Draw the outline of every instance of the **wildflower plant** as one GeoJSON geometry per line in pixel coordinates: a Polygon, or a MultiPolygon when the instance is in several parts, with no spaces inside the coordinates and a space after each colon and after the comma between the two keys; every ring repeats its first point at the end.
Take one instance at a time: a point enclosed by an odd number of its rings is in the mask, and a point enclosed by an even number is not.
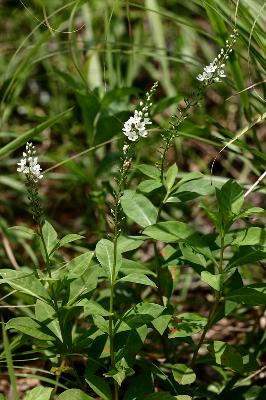
{"type": "MultiPolygon", "coordinates": [[[[106,400],[181,399],[226,397],[236,383],[242,386],[245,371],[251,374],[260,368],[259,355],[265,343],[265,335],[260,336],[260,350],[251,349],[208,338],[208,332],[218,321],[231,315],[236,309],[243,318],[245,305],[266,306],[265,284],[246,285],[241,276],[241,267],[253,262],[265,260],[265,230],[246,218],[264,212],[260,207],[245,208],[243,188],[231,179],[220,185],[213,185],[200,172],[191,172],[179,179],[177,164],[167,167],[167,153],[178,133],[178,129],[193,109],[199,105],[206,88],[226,77],[225,67],[236,39],[236,30],[217,57],[197,76],[198,88],[189,98],[185,98],[176,115],[171,118],[168,128],[162,132],[163,143],[158,165],[143,164],[135,165],[137,143],[145,143],[151,123],[152,98],[158,86],[157,81],[134,112],[124,124],[120,133],[123,139],[122,149],[116,176],[109,186],[108,200],[112,196],[111,203],[112,227],[93,243],[82,245],[83,235],[71,233],[59,238],[55,228],[45,218],[38,191],[43,176],[33,143],[28,143],[16,170],[24,175],[31,209],[37,229],[26,230],[32,240],[36,238],[43,261],[32,270],[31,266],[23,266],[20,270],[0,269],[1,283],[30,297],[33,310],[10,319],[4,326],[7,331],[12,330],[18,333],[13,346],[23,347],[29,337],[34,346],[31,351],[50,359],[51,373],[55,375],[53,388],[41,386],[30,392],[31,399],[43,395],[44,400],[63,400],[100,398],[106,400]],[[183,268],[186,272],[189,266],[197,283],[207,285],[210,292],[209,310],[205,313],[197,312],[197,301],[193,301],[193,313],[189,308],[189,303],[182,296],[186,278],[179,281],[183,268]],[[191,200],[195,200],[211,226],[211,233],[207,234],[194,226],[176,218],[176,207],[189,209],[191,200]],[[210,368],[221,376],[213,385],[202,385],[200,378],[206,362],[210,368]],[[66,260],[58,250],[75,240],[81,245],[75,248],[82,254],[66,260]],[[132,189],[129,176],[137,170],[147,177],[132,189]],[[82,360],[79,369],[74,367],[77,358],[82,360]],[[130,221],[134,222],[134,234],[130,234],[130,221]],[[174,302],[172,294],[178,292],[174,302]],[[147,342],[152,349],[147,351],[147,342]],[[149,262],[144,261],[143,252],[149,262]],[[206,352],[201,356],[202,349],[206,352]]],[[[47,385],[54,381],[47,379],[47,385]]],[[[18,230],[26,227],[13,227],[18,230]]]]}

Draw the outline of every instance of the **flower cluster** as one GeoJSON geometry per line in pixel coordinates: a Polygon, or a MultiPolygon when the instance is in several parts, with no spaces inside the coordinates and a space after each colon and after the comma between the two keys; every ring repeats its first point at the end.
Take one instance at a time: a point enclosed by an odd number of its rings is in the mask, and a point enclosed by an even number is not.
{"type": "Polygon", "coordinates": [[[38,182],[38,180],[42,179],[43,175],[41,174],[41,170],[42,170],[39,164],[38,163],[38,158],[33,156],[36,153],[35,148],[32,143],[27,143],[26,146],[26,152],[23,152],[23,158],[19,161],[17,165],[18,165],[17,171],[23,173],[33,180],[34,182],[38,182]]]}
{"type": "MultiPolygon", "coordinates": [[[[150,91],[146,93],[146,99],[144,105],[142,101],[140,104],[141,110],[135,110],[134,116],[132,116],[126,121],[122,130],[129,140],[134,142],[140,137],[147,137],[148,133],[146,127],[148,125],[152,123],[150,120],[148,112],[152,105],[151,98],[158,85],[157,81],[152,87],[150,91]]],[[[124,148],[124,152],[129,148],[125,144],[124,148]]]]}
{"type": "Polygon", "coordinates": [[[226,40],[226,47],[224,51],[223,47],[220,51],[220,52],[216,58],[210,64],[205,67],[204,68],[203,73],[198,75],[196,79],[203,83],[207,86],[213,82],[221,82],[220,78],[225,78],[226,76],[224,71],[225,63],[228,59],[229,58],[229,54],[232,52],[232,48],[236,41],[236,36],[237,32],[235,31],[234,30],[234,34],[230,35],[230,40],[226,40]]]}

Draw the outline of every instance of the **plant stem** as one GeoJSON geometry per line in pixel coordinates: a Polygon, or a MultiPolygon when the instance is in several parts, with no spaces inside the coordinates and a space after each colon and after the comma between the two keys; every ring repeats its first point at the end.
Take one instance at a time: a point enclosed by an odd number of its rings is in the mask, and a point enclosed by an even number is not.
{"type": "MultiPolygon", "coordinates": [[[[209,329],[212,325],[215,318],[217,309],[223,292],[219,291],[215,293],[215,301],[210,311],[208,316],[207,323],[203,331],[200,339],[194,351],[193,356],[191,361],[191,365],[192,367],[195,363],[201,346],[202,345],[207,333],[209,329]]],[[[220,275],[223,271],[224,248],[224,232],[222,232],[221,237],[220,257],[218,267],[218,271],[220,275]]]]}

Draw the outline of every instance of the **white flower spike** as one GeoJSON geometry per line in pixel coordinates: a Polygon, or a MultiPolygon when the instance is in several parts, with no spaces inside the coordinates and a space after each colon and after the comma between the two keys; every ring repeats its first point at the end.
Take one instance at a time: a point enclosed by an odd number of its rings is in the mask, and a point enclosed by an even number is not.
{"type": "Polygon", "coordinates": [[[236,39],[237,31],[234,31],[234,35],[230,35],[230,42],[228,39],[226,42],[226,46],[224,51],[223,47],[220,51],[220,52],[216,58],[210,64],[205,67],[204,68],[202,74],[199,74],[196,78],[198,81],[203,82],[206,86],[214,82],[221,82],[220,78],[225,78],[226,76],[223,68],[225,67],[225,63],[228,59],[229,58],[229,54],[232,52],[232,48],[236,41],[236,39]]]}
{"type": "MultiPolygon", "coordinates": [[[[150,101],[152,96],[158,85],[157,81],[152,87],[150,91],[146,93],[146,97],[145,106],[142,101],[139,105],[143,108],[139,111],[137,110],[134,111],[134,116],[131,116],[124,124],[122,131],[127,136],[128,140],[133,142],[142,137],[144,138],[147,137],[148,133],[146,126],[152,123],[149,117],[148,112],[152,104],[150,101]]],[[[128,148],[124,146],[124,154],[128,148]]]]}
{"type": "Polygon", "coordinates": [[[43,174],[42,176],[41,171],[42,170],[38,162],[38,158],[33,156],[36,153],[35,148],[32,143],[27,143],[26,146],[26,152],[23,152],[23,158],[19,161],[17,165],[18,165],[17,171],[23,173],[33,179],[33,181],[37,183],[38,181],[39,180],[43,178],[43,174]]]}

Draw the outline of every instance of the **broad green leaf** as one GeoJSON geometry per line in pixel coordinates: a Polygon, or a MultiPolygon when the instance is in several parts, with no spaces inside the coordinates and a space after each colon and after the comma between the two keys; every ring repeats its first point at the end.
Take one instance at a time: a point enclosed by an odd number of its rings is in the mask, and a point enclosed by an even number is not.
{"type": "Polygon", "coordinates": [[[137,164],[137,169],[140,171],[145,175],[153,179],[157,179],[160,178],[160,173],[159,169],[150,165],[143,164],[139,164],[138,166],[137,164]]]}
{"type": "Polygon", "coordinates": [[[170,192],[175,182],[177,176],[178,170],[177,165],[174,163],[168,170],[165,177],[165,181],[164,184],[166,189],[168,193],[170,192]]]}
{"type": "Polygon", "coordinates": [[[118,384],[120,387],[122,383],[126,378],[126,377],[134,375],[134,370],[131,368],[129,366],[126,361],[124,357],[118,361],[115,366],[115,368],[113,368],[106,373],[105,372],[104,376],[113,378],[118,384]]]}
{"type": "Polygon", "coordinates": [[[97,376],[89,370],[87,370],[85,374],[85,379],[87,383],[96,394],[103,400],[112,400],[112,393],[109,385],[106,380],[102,378],[97,376]]]}
{"type": "Polygon", "coordinates": [[[131,260],[123,258],[122,261],[122,265],[120,269],[120,273],[121,271],[124,275],[128,275],[134,273],[138,273],[147,275],[151,275],[156,276],[156,274],[152,271],[143,263],[138,262],[131,260]]]}
{"type": "Polygon", "coordinates": [[[235,181],[229,180],[223,185],[221,189],[216,189],[216,196],[220,212],[225,225],[225,229],[227,229],[229,224],[231,224],[232,220],[240,213],[244,200],[243,191],[241,187],[235,181]]]}
{"type": "Polygon", "coordinates": [[[149,286],[156,287],[156,284],[144,274],[135,272],[127,275],[124,277],[119,279],[118,282],[131,282],[145,285],[149,286]]]}
{"type": "Polygon", "coordinates": [[[226,295],[226,299],[238,303],[255,306],[264,305],[266,305],[266,284],[261,283],[261,284],[257,283],[256,284],[252,284],[232,291],[230,292],[226,295]]]}
{"type": "Polygon", "coordinates": [[[192,397],[187,395],[178,395],[174,397],[176,398],[174,399],[179,400],[192,400],[192,397]]]}
{"type": "Polygon", "coordinates": [[[47,221],[46,220],[42,228],[42,232],[44,240],[48,254],[50,255],[52,251],[56,246],[57,242],[57,234],[55,230],[51,224],[47,221]]]}
{"type": "Polygon", "coordinates": [[[173,311],[174,311],[172,306],[168,306],[161,314],[159,317],[155,318],[152,322],[152,324],[156,330],[161,334],[159,335],[163,335],[163,334],[167,328],[171,320],[173,315],[173,311]]]}
{"type": "Polygon", "coordinates": [[[3,278],[0,283],[6,283],[15,289],[31,296],[38,299],[48,301],[46,300],[51,300],[49,295],[47,291],[40,281],[35,277],[33,273],[24,272],[20,271],[16,271],[9,269],[0,269],[0,274],[3,278]]]}
{"type": "Polygon", "coordinates": [[[54,341],[55,337],[53,336],[51,331],[44,325],[28,317],[18,317],[10,319],[7,323],[6,326],[7,329],[14,329],[18,331],[33,337],[40,340],[47,341],[47,340],[54,341]]]}
{"type": "Polygon", "coordinates": [[[99,272],[99,266],[95,265],[88,267],[85,271],[81,276],[70,283],[69,292],[68,306],[73,304],[82,297],[87,294],[93,290],[97,287],[99,272]]]}
{"type": "Polygon", "coordinates": [[[180,186],[189,181],[197,180],[203,177],[204,175],[201,173],[197,171],[194,172],[186,173],[182,178],[177,184],[176,187],[180,187],[180,186]]]}
{"type": "Polygon", "coordinates": [[[145,239],[134,238],[134,236],[130,237],[121,236],[121,234],[118,238],[117,242],[118,250],[122,253],[134,250],[138,248],[143,244],[144,240],[145,239]]]}
{"type": "Polygon", "coordinates": [[[180,199],[184,201],[191,200],[199,196],[204,196],[209,195],[213,193],[215,188],[214,187],[209,180],[205,179],[195,179],[183,183],[182,185],[178,186],[177,190],[173,191],[171,195],[176,196],[180,199]]]}
{"type": "Polygon", "coordinates": [[[207,323],[207,318],[195,313],[194,313],[186,312],[188,313],[183,313],[176,316],[172,320],[169,325],[169,333],[168,338],[185,337],[190,336],[198,332],[199,332],[204,328],[207,323]]]}
{"type": "Polygon", "coordinates": [[[187,385],[193,383],[196,379],[196,375],[192,369],[188,367],[184,364],[175,364],[171,366],[172,371],[175,381],[179,383],[181,385],[187,385]]]}
{"type": "Polygon", "coordinates": [[[122,264],[122,258],[121,254],[117,248],[116,257],[116,263],[114,260],[114,243],[106,239],[102,239],[97,243],[96,247],[95,252],[96,250],[96,256],[98,260],[104,269],[105,272],[107,276],[111,283],[112,285],[116,279],[117,275],[122,264]]]}
{"type": "MultiPolygon", "coordinates": [[[[232,231],[229,233],[225,235],[224,242],[225,245],[247,246],[251,246],[256,245],[265,246],[266,244],[266,230],[265,228],[255,227],[249,227],[251,228],[246,228],[232,231]]],[[[219,237],[216,241],[216,242],[220,247],[220,242],[219,237]]]]}
{"type": "MultiPolygon", "coordinates": [[[[198,248],[194,248],[184,243],[179,243],[179,247],[182,253],[182,259],[190,263],[194,268],[194,265],[199,266],[200,266],[201,271],[203,266],[203,268],[206,268],[207,263],[205,257],[196,249],[198,248]]],[[[195,272],[199,272],[198,270],[195,272]]]]}
{"type": "Polygon", "coordinates": [[[121,203],[124,213],[135,222],[141,226],[146,227],[155,223],[157,219],[158,211],[150,201],[143,195],[136,192],[132,190],[126,190],[123,195],[121,199],[121,203]]]}
{"type": "Polygon", "coordinates": [[[201,274],[201,280],[206,283],[210,286],[217,291],[218,291],[222,290],[223,282],[223,276],[222,274],[218,274],[214,275],[207,271],[202,271],[201,274]]]}
{"type": "Polygon", "coordinates": [[[239,248],[239,249],[233,256],[226,267],[226,270],[237,267],[243,265],[255,263],[257,261],[261,260],[266,259],[266,251],[263,251],[255,247],[249,246],[244,246],[239,248]]]}
{"type": "Polygon", "coordinates": [[[53,388],[41,386],[38,386],[31,390],[27,391],[26,395],[24,398],[24,400],[50,400],[53,390],[53,388]]]}
{"type": "Polygon", "coordinates": [[[186,239],[194,233],[194,231],[192,227],[185,223],[176,221],[168,221],[166,222],[161,222],[150,226],[144,229],[143,234],[148,236],[153,239],[162,241],[166,243],[176,242],[177,241],[186,239]]]}
{"type": "Polygon", "coordinates": [[[126,324],[132,328],[137,328],[143,325],[147,324],[152,321],[156,318],[162,313],[165,308],[165,307],[162,306],[154,303],[138,303],[123,319],[123,320],[126,324]]]}
{"type": "Polygon", "coordinates": [[[67,304],[68,306],[72,305],[81,298],[93,290],[97,287],[98,279],[98,278],[100,274],[99,266],[98,265],[94,265],[86,269],[84,273],[76,279],[71,282],[69,286],[69,299],[67,304]]]}
{"type": "Polygon", "coordinates": [[[99,303],[93,300],[83,299],[81,301],[77,303],[78,307],[80,305],[84,307],[84,316],[92,315],[109,316],[109,311],[105,310],[99,303]]]}
{"type": "Polygon", "coordinates": [[[36,303],[35,310],[35,314],[36,320],[47,326],[58,338],[62,343],[63,341],[61,331],[58,319],[56,318],[55,311],[51,306],[44,302],[38,299],[36,303]]]}
{"type": "MultiPolygon", "coordinates": [[[[59,395],[57,399],[58,400],[93,400],[93,397],[92,397],[88,395],[84,392],[79,389],[69,389],[59,395]]],[[[38,398],[34,399],[37,400],[37,399],[38,398]]]]}
{"type": "Polygon", "coordinates": [[[238,372],[242,372],[243,368],[243,362],[241,354],[232,346],[228,344],[221,341],[214,341],[208,348],[208,349],[215,359],[216,363],[220,365],[224,365],[228,367],[233,369],[238,372]]]}
{"type": "Polygon", "coordinates": [[[68,279],[72,279],[80,277],[83,274],[90,264],[91,261],[94,254],[95,253],[91,251],[87,251],[87,252],[80,255],[69,261],[66,267],[66,275],[68,279]]]}
{"type": "Polygon", "coordinates": [[[61,239],[59,241],[57,245],[57,247],[61,247],[71,242],[84,238],[85,237],[78,234],[68,234],[61,239]]]}
{"type": "Polygon", "coordinates": [[[156,189],[160,188],[162,185],[161,181],[158,178],[157,180],[153,179],[148,179],[150,180],[145,180],[141,182],[138,186],[138,188],[141,192],[145,193],[149,193],[156,189]]]}

